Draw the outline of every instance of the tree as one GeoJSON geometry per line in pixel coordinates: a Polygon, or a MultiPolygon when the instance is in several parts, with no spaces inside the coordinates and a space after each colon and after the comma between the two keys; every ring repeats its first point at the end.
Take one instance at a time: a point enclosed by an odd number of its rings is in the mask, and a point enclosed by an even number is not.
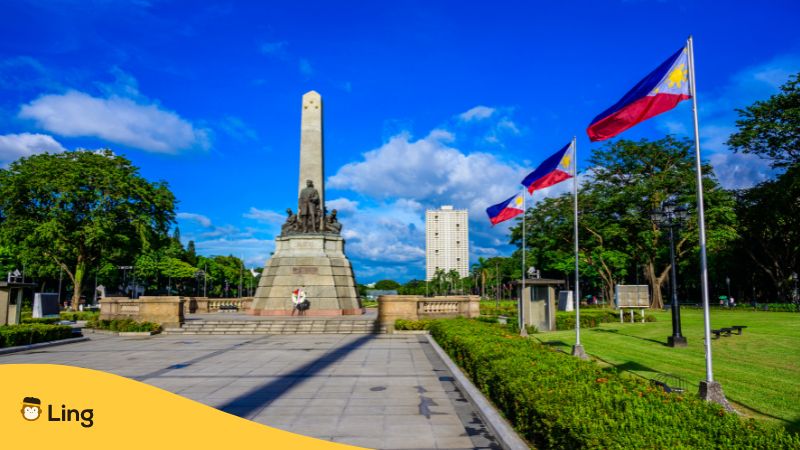
{"type": "Polygon", "coordinates": [[[781,92],[772,96],[767,101],[758,101],[744,109],[737,109],[740,118],[736,123],[738,131],[731,135],[727,143],[732,149],[746,153],[751,153],[770,160],[773,167],[785,167],[800,163],[800,72],[780,88],[781,92]]]}
{"type": "Polygon", "coordinates": [[[125,254],[133,255],[166,235],[174,217],[175,198],[164,182],[151,183],[139,175],[138,169],[125,158],[105,150],[100,152],[82,151],[35,155],[15,161],[6,169],[0,169],[0,239],[14,250],[27,267],[54,265],[63,269],[73,284],[73,307],[78,305],[87,269],[98,263],[103,255],[125,254]]]}
{"type": "Polygon", "coordinates": [[[401,285],[397,282],[393,280],[385,279],[387,280],[381,280],[375,283],[375,290],[397,290],[401,285]]]}
{"type": "Polygon", "coordinates": [[[736,208],[740,223],[739,231],[741,238],[739,242],[749,257],[762,272],[767,275],[776,294],[785,299],[789,299],[792,287],[791,274],[800,272],[800,200],[800,165],[790,168],[776,179],[764,182],[754,187],[738,196],[736,208]]]}

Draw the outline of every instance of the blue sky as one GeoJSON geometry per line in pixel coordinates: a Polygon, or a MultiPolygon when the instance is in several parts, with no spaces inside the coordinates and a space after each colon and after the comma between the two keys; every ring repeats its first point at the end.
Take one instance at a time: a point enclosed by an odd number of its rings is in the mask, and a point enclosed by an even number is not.
{"type": "MultiPolygon", "coordinates": [[[[800,12],[797,2],[685,2],[651,1],[495,2],[471,5],[464,2],[297,2],[273,5],[268,2],[97,1],[45,0],[26,2],[4,1],[0,20],[0,165],[36,152],[108,147],[132,160],[149,180],[166,180],[179,200],[178,221],[184,240],[193,239],[202,254],[232,254],[244,257],[249,266],[262,266],[270,254],[286,207],[296,207],[301,95],[312,89],[321,93],[324,101],[326,200],[340,211],[347,247],[360,283],[385,278],[404,280],[424,275],[424,209],[447,203],[470,210],[471,259],[509,253],[507,225],[490,228],[483,209],[512,195],[526,173],[576,135],[581,165],[592,147],[583,131],[592,118],[618,99],[694,34],[703,157],[712,163],[725,187],[747,187],[772,175],[758,158],[730,153],[723,143],[734,127],[735,109],[771,95],[793,73],[800,71],[800,36],[795,31],[800,12]]],[[[687,136],[691,129],[690,101],[623,134],[622,138],[658,138],[669,132],[687,136]]],[[[543,195],[555,195],[568,187],[560,186],[543,195]]]]}

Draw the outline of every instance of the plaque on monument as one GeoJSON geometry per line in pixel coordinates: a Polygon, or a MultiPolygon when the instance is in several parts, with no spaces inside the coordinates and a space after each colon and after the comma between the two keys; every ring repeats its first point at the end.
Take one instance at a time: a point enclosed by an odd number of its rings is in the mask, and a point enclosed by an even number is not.
{"type": "Polygon", "coordinates": [[[324,201],[324,172],[322,118],[322,100],[318,93],[311,91],[303,96],[301,128],[300,165],[296,214],[291,208],[286,210],[287,217],[276,240],[275,251],[263,270],[250,312],[256,315],[291,315],[297,310],[308,316],[364,314],[357,293],[355,280],[351,264],[344,252],[344,240],[341,236],[342,225],[338,220],[335,208],[328,214],[324,201]],[[293,299],[298,289],[306,296],[309,307],[299,309],[293,299]]]}

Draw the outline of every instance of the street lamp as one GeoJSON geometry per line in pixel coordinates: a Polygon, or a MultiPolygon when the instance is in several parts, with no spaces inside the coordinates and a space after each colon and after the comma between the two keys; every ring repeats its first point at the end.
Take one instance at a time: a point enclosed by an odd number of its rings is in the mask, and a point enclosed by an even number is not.
{"type": "Polygon", "coordinates": [[[688,212],[686,207],[682,205],[676,205],[674,201],[669,200],[662,203],[660,209],[653,210],[651,213],[651,219],[660,227],[664,227],[669,229],[671,267],[671,284],[672,304],[671,308],[672,322],[672,336],[668,336],[668,345],[672,347],[685,347],[687,344],[687,340],[681,333],[679,304],[677,296],[676,266],[675,257],[674,229],[679,229],[688,216],[688,212]]]}

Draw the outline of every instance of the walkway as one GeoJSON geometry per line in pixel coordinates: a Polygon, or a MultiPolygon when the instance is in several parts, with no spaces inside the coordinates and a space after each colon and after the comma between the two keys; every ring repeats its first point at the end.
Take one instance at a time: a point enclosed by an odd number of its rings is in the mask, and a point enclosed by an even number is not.
{"type": "Polygon", "coordinates": [[[358,335],[309,335],[157,336],[149,338],[126,338],[90,334],[91,341],[2,356],[0,363],[47,363],[71,365],[106,371],[139,380],[251,420],[300,434],[372,448],[400,449],[469,448],[500,448],[473,408],[452,382],[452,375],[433,351],[424,336],[358,335]]]}

